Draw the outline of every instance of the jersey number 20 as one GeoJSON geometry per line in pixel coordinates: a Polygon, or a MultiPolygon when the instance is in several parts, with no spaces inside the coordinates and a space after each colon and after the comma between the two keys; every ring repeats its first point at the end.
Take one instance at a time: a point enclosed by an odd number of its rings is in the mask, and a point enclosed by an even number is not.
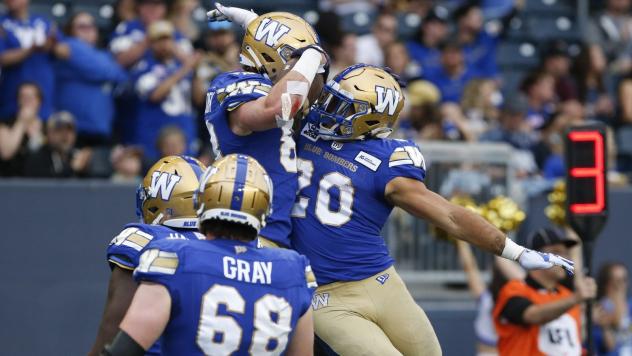
{"type": "MultiPolygon", "coordinates": [[[[227,312],[244,314],[246,306],[242,296],[235,287],[216,284],[205,293],[202,299],[202,305],[196,341],[198,345],[206,355],[230,355],[239,349],[243,335],[243,329],[233,317],[226,315],[218,315],[219,305],[224,305],[227,312]]],[[[254,303],[254,319],[253,324],[254,328],[250,344],[249,353],[253,355],[278,355],[285,350],[288,340],[288,336],[291,331],[292,308],[284,298],[272,295],[266,294],[254,303]],[[271,317],[276,314],[276,321],[271,317]]]]}
{"type": "MultiPolygon", "coordinates": [[[[323,176],[319,183],[317,198],[315,209],[315,214],[321,223],[330,226],[340,226],[350,221],[352,214],[352,210],[354,198],[354,187],[352,186],[350,178],[338,172],[332,172],[323,176]],[[330,190],[336,187],[339,193],[338,210],[330,209],[332,195],[330,190]]],[[[299,193],[298,200],[293,207],[292,216],[301,218],[306,216],[306,210],[310,199],[300,195],[300,191],[308,187],[311,183],[314,167],[311,161],[298,158],[299,178],[299,193]]]]}

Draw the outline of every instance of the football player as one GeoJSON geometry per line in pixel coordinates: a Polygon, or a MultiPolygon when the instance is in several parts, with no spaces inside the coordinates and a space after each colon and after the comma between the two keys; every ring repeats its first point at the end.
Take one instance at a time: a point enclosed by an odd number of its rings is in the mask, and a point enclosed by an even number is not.
{"type": "Polygon", "coordinates": [[[230,153],[240,153],[252,156],[268,171],[275,188],[272,213],[265,228],[261,232],[260,243],[265,246],[289,246],[289,236],[291,228],[290,212],[297,189],[297,170],[295,142],[292,136],[292,118],[304,105],[312,87],[323,80],[314,80],[318,72],[326,76],[327,57],[318,45],[318,38],[311,26],[303,19],[290,13],[274,12],[259,16],[249,11],[217,4],[217,9],[209,12],[209,19],[213,21],[227,18],[243,27],[245,31],[240,58],[245,71],[229,72],[220,75],[213,80],[207,94],[205,118],[214,154],[217,158],[230,153]],[[286,63],[293,57],[298,58],[290,71],[285,70],[286,63]]]}
{"type": "Polygon", "coordinates": [[[469,242],[497,255],[519,262],[525,269],[546,268],[558,265],[573,272],[572,262],[551,254],[541,254],[519,246],[486,221],[468,210],[450,203],[437,194],[427,189],[423,182],[426,172],[424,157],[413,141],[387,139],[404,103],[404,97],[397,80],[382,68],[359,64],[345,69],[326,85],[321,96],[306,118],[298,140],[299,166],[299,191],[293,211],[292,246],[311,261],[319,286],[313,300],[315,330],[317,337],[336,353],[344,355],[356,354],[371,355],[439,355],[441,351],[437,338],[427,317],[411,296],[393,266],[393,260],[380,233],[393,207],[397,206],[437,226],[457,238],[469,242]]]}
{"type": "MultiPolygon", "coordinates": [[[[137,212],[141,222],[126,225],[121,233],[113,239],[107,249],[107,259],[112,270],[108,288],[107,299],[97,337],[90,354],[98,355],[106,343],[112,340],[116,334],[118,326],[131,302],[137,285],[132,276],[132,271],[139,265],[139,257],[146,248],[150,241],[196,239],[204,238],[197,231],[197,215],[193,206],[193,194],[199,186],[199,181],[206,167],[196,159],[186,156],[169,156],[161,159],[150,168],[137,192],[137,212]]],[[[157,343],[146,354],[160,355],[160,348],[157,343]]]]}
{"type": "Polygon", "coordinates": [[[133,276],[141,283],[120,326],[120,331],[112,344],[106,347],[105,355],[141,355],[162,335],[161,354],[168,355],[311,355],[313,346],[313,320],[310,306],[315,279],[306,258],[291,250],[281,249],[260,249],[255,245],[258,233],[271,209],[272,184],[264,168],[248,155],[231,154],[215,162],[203,176],[196,199],[199,203],[199,227],[206,240],[163,240],[151,242],[133,276]]]}

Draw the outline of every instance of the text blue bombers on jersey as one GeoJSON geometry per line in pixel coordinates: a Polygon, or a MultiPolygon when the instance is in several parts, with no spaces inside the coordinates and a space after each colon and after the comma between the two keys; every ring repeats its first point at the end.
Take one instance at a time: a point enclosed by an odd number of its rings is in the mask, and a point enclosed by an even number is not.
{"type": "Polygon", "coordinates": [[[297,162],[295,141],[292,137],[292,131],[290,126],[252,133],[246,136],[235,135],[230,128],[228,118],[228,113],[246,102],[255,100],[266,95],[272,87],[272,83],[262,75],[248,72],[229,72],[220,75],[213,80],[207,94],[205,118],[210,137],[213,150],[216,158],[226,154],[238,153],[250,155],[258,161],[266,170],[272,181],[274,190],[272,205],[272,214],[267,218],[265,227],[260,231],[260,235],[284,246],[289,246],[289,236],[291,228],[291,220],[290,215],[297,188],[297,162]]]}
{"type": "Polygon", "coordinates": [[[107,250],[107,258],[110,263],[125,269],[132,270],[138,266],[140,256],[150,242],[165,239],[202,239],[205,237],[196,231],[198,230],[178,229],[172,228],[160,225],[154,225],[135,223],[125,225],[124,230],[111,240],[107,250]]]}
{"type": "Polygon", "coordinates": [[[171,317],[162,335],[162,355],[211,355],[282,354],[291,338],[298,320],[310,307],[315,281],[307,259],[294,251],[283,249],[257,249],[255,244],[223,239],[217,239],[212,241],[200,240],[164,240],[152,242],[142,256],[139,266],[134,273],[134,279],[162,284],[167,288],[171,297],[171,317]]]}
{"type": "Polygon", "coordinates": [[[298,143],[299,163],[299,192],[292,212],[293,222],[292,247],[308,258],[320,285],[338,281],[362,280],[391,266],[393,262],[380,232],[393,207],[384,197],[385,188],[388,182],[397,177],[405,177],[422,181],[425,177],[425,161],[417,145],[413,141],[388,139],[371,139],[344,143],[319,139],[316,128],[307,122],[302,128],[298,143]]]}

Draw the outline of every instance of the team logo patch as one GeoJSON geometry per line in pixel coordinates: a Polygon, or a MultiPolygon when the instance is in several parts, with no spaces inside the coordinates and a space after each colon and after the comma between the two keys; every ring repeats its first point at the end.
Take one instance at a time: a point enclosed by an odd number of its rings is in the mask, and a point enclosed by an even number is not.
{"type": "Polygon", "coordinates": [[[373,171],[377,171],[381,163],[381,160],[374,156],[363,151],[360,151],[356,156],[354,160],[359,163],[372,170],[373,171]]]}
{"type": "Polygon", "coordinates": [[[235,253],[238,254],[244,253],[247,252],[247,247],[243,246],[234,246],[235,248],[235,253]]]}
{"type": "Polygon", "coordinates": [[[319,136],[318,133],[318,128],[314,125],[310,123],[307,123],[304,127],[301,132],[301,135],[305,137],[309,140],[313,142],[317,141],[319,136]]]}
{"type": "Polygon", "coordinates": [[[317,310],[328,306],[329,294],[330,293],[317,293],[319,294],[314,294],[312,301],[312,306],[313,310],[317,310]]]}
{"type": "Polygon", "coordinates": [[[396,91],[391,88],[385,88],[381,86],[375,86],[377,97],[377,104],[375,108],[377,112],[383,113],[387,112],[389,116],[395,115],[394,114],[400,99],[400,92],[396,91]]]}
{"type": "Polygon", "coordinates": [[[264,41],[267,46],[272,47],[278,42],[281,37],[289,32],[290,28],[276,21],[269,18],[264,18],[261,22],[257,28],[254,37],[256,41],[264,41]]]}
{"type": "Polygon", "coordinates": [[[343,143],[338,142],[334,141],[333,143],[332,141],[331,148],[334,150],[338,151],[342,149],[343,145],[343,143]]]}
{"type": "Polygon", "coordinates": [[[151,184],[150,188],[148,192],[149,197],[156,198],[160,195],[160,198],[165,201],[169,200],[174,189],[176,184],[180,181],[182,177],[177,175],[165,172],[155,171],[152,175],[151,180],[151,184]]]}
{"type": "Polygon", "coordinates": [[[379,275],[376,279],[381,285],[384,285],[390,276],[388,273],[384,273],[386,274],[379,275]]]}

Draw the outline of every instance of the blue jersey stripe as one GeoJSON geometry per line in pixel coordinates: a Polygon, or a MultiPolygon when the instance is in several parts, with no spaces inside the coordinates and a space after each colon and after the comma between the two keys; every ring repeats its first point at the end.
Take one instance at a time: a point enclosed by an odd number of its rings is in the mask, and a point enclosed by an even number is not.
{"type": "Polygon", "coordinates": [[[243,198],[243,191],[246,179],[248,163],[246,156],[242,155],[238,155],[236,165],[237,163],[236,173],[231,203],[231,210],[240,211],[242,206],[243,198]]]}

